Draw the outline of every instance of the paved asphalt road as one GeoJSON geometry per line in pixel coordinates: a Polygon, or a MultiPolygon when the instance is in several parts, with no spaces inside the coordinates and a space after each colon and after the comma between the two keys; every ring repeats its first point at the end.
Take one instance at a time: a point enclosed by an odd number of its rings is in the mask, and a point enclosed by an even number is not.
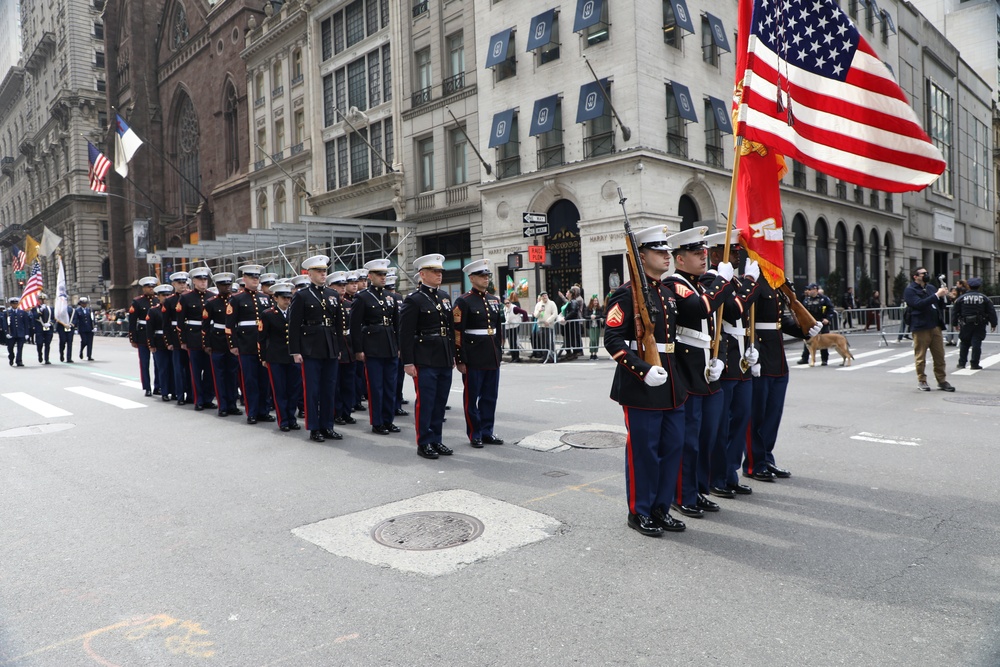
{"type": "MultiPolygon", "coordinates": [[[[343,442],[312,444],[303,436],[148,399],[133,385],[138,372],[131,348],[122,339],[97,339],[95,362],[39,367],[28,352],[26,369],[0,368],[0,430],[52,423],[66,430],[0,437],[0,666],[194,665],[239,667],[369,665],[1000,665],[998,602],[1000,598],[1000,495],[996,480],[1000,364],[965,376],[952,375],[955,348],[947,348],[955,394],[917,392],[905,345],[877,348],[875,339],[854,336],[855,369],[793,367],[777,459],[795,475],[776,484],[753,483],[753,496],[723,502],[724,511],[663,539],[647,539],[625,528],[622,449],[537,452],[513,444],[538,431],[585,422],[621,426],[621,410],[607,398],[613,366],[610,361],[504,365],[498,430],[509,444],[473,451],[464,442],[458,374],[445,435],[457,455],[432,462],[416,457],[411,418],[401,418],[402,434],[384,439],[358,426],[342,428],[343,442]],[[562,524],[547,538],[433,577],[335,555],[291,533],[298,527],[443,490],[465,490],[546,515],[562,524]],[[45,417],[20,405],[34,397],[69,414],[45,417]],[[969,399],[992,399],[993,406],[969,404],[969,399]],[[139,404],[108,404],[108,395],[139,404]]],[[[1000,344],[989,342],[984,357],[1000,362],[1000,344]]]]}

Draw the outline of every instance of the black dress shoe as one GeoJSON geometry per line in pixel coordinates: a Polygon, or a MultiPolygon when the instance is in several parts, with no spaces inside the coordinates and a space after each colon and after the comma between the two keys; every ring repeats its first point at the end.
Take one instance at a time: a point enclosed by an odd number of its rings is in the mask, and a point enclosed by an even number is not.
{"type": "Polygon", "coordinates": [[[655,508],[652,512],[652,519],[664,530],[670,532],[681,532],[685,530],[686,526],[684,522],[671,516],[670,514],[661,508],[655,508]]]}
{"type": "Polygon", "coordinates": [[[399,427],[392,423],[387,424],[382,427],[386,429],[391,433],[399,433],[400,431],[399,427]]]}
{"type": "Polygon", "coordinates": [[[736,495],[751,495],[753,491],[750,486],[736,483],[738,484],[728,486],[727,489],[731,491],[736,495]]]}
{"type": "Polygon", "coordinates": [[[751,473],[744,472],[742,476],[760,481],[771,482],[776,482],[776,477],[772,472],[766,468],[759,469],[751,473]]]}
{"type": "Polygon", "coordinates": [[[291,430],[289,426],[287,425],[281,425],[279,428],[279,430],[283,432],[287,432],[291,430]]]}
{"type": "Polygon", "coordinates": [[[357,411],[366,411],[366,407],[359,402],[352,407],[352,410],[357,411]]]}
{"type": "Polygon", "coordinates": [[[225,417],[229,416],[229,413],[227,411],[223,410],[219,410],[218,412],[218,416],[221,417],[225,417]]]}
{"type": "Polygon", "coordinates": [[[380,435],[389,435],[389,429],[381,425],[372,425],[371,430],[374,433],[380,435]]]}
{"type": "Polygon", "coordinates": [[[405,399],[401,401],[401,404],[406,405],[410,403],[408,400],[405,399]]]}
{"type": "Polygon", "coordinates": [[[152,392],[150,390],[146,390],[144,393],[145,397],[150,397],[152,396],[152,392]]]}
{"type": "Polygon", "coordinates": [[[446,412],[447,410],[451,410],[451,406],[447,405],[445,407],[446,412]]]}
{"type": "Polygon", "coordinates": [[[205,409],[205,405],[203,404],[199,404],[195,405],[195,410],[198,411],[202,411],[205,409]]]}
{"type": "Polygon", "coordinates": [[[347,424],[343,417],[335,417],[334,422],[337,425],[343,425],[347,424]]]}
{"type": "Polygon", "coordinates": [[[228,414],[234,416],[241,416],[244,414],[243,411],[238,408],[232,408],[228,410],[227,409],[228,414]]]}
{"type": "Polygon", "coordinates": [[[320,431],[326,439],[338,440],[342,440],[343,436],[339,433],[334,430],[330,429],[324,429],[320,431]]]}
{"type": "Polygon", "coordinates": [[[418,444],[418,456],[430,459],[437,459],[439,456],[434,443],[418,444]]]}
{"type": "Polygon", "coordinates": [[[246,420],[247,424],[253,425],[257,424],[258,420],[254,417],[250,416],[248,416],[246,420]]]}
{"type": "Polygon", "coordinates": [[[481,439],[484,444],[503,445],[505,441],[501,438],[493,434],[489,435],[483,435],[481,439]]]}
{"type": "Polygon", "coordinates": [[[188,403],[182,399],[181,399],[177,401],[177,405],[180,406],[184,406],[188,403]]]}
{"type": "Polygon", "coordinates": [[[437,452],[441,455],[449,456],[453,454],[453,450],[442,443],[431,443],[437,452]]]}
{"type": "Polygon", "coordinates": [[[293,422],[287,426],[291,429],[290,430],[296,431],[301,430],[302,427],[296,422],[293,422]]]}
{"type": "Polygon", "coordinates": [[[672,502],[671,508],[686,516],[694,518],[704,518],[704,511],[697,506],[681,505],[672,502]]]}
{"type": "MultiPolygon", "coordinates": [[[[160,395],[160,393],[161,393],[159,389],[153,389],[152,393],[154,394],[152,395],[160,395]]],[[[72,363],[72,359],[68,362],[72,363]]]]}
{"type": "Polygon", "coordinates": [[[67,358],[67,363],[74,363],[74,359],[73,361],[70,357],[68,360],[67,358]]]}
{"type": "Polygon", "coordinates": [[[709,494],[717,497],[731,499],[735,498],[735,492],[727,488],[717,487],[709,487],[709,494]]]}
{"type": "Polygon", "coordinates": [[[767,470],[771,472],[775,477],[785,479],[791,477],[791,472],[787,470],[779,468],[773,465],[767,464],[767,470]]]}
{"type": "Polygon", "coordinates": [[[325,442],[325,438],[320,430],[311,430],[310,433],[310,440],[317,442],[325,442]]]}
{"type": "Polygon", "coordinates": [[[397,408],[394,412],[395,417],[396,416],[408,416],[409,412],[401,408],[397,408]]]}
{"type": "Polygon", "coordinates": [[[304,418],[305,416],[305,414],[303,410],[299,409],[297,412],[297,418],[304,418]]]}
{"type": "Polygon", "coordinates": [[[983,366],[979,365],[972,365],[969,367],[973,370],[982,370],[983,368],[983,366]]]}
{"type": "Polygon", "coordinates": [[[475,438],[470,440],[470,445],[474,448],[483,448],[483,443],[481,439],[475,438]]]}
{"type": "Polygon", "coordinates": [[[629,513],[628,515],[627,524],[631,529],[635,530],[641,534],[647,536],[659,537],[663,534],[664,530],[660,525],[649,516],[629,513]]]}
{"type": "Polygon", "coordinates": [[[696,507],[706,512],[720,512],[720,506],[716,503],[710,500],[704,496],[699,494],[696,507]]]}
{"type": "Polygon", "coordinates": [[[264,414],[262,415],[258,415],[257,420],[261,422],[265,422],[270,423],[276,422],[276,418],[272,415],[268,414],[264,414]]]}
{"type": "Polygon", "coordinates": [[[216,409],[217,405],[213,402],[210,401],[210,402],[203,404],[203,408],[210,409],[216,409]]]}
{"type": "Polygon", "coordinates": [[[44,363],[44,365],[51,365],[51,362],[47,360],[44,363]]]}
{"type": "Polygon", "coordinates": [[[164,395],[160,397],[163,402],[168,402],[172,400],[172,397],[169,395],[164,395]]]}
{"type": "Polygon", "coordinates": [[[351,416],[349,415],[348,415],[343,418],[345,423],[349,425],[357,424],[357,420],[351,416]]]}

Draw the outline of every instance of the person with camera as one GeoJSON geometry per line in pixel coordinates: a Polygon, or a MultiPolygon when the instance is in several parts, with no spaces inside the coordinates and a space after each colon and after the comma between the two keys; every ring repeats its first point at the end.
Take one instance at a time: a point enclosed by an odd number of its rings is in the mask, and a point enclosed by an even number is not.
{"type": "Polygon", "coordinates": [[[981,293],[982,279],[974,277],[968,281],[968,291],[960,295],[953,304],[951,322],[953,328],[959,328],[960,351],[957,368],[965,368],[968,359],[973,370],[980,370],[981,345],[986,335],[986,324],[990,323],[991,333],[996,331],[998,320],[995,308],[990,299],[981,293]],[[971,347],[971,357],[968,355],[971,347]]]}
{"type": "Polygon", "coordinates": [[[918,267],[912,274],[912,281],[904,290],[904,299],[910,314],[916,373],[918,377],[918,390],[923,391],[930,391],[925,371],[926,363],[926,354],[929,349],[933,360],[933,370],[939,389],[949,392],[956,390],[946,379],[946,368],[944,346],[941,324],[941,318],[948,291],[947,286],[943,285],[935,291],[929,287],[929,274],[926,268],[918,267]]]}

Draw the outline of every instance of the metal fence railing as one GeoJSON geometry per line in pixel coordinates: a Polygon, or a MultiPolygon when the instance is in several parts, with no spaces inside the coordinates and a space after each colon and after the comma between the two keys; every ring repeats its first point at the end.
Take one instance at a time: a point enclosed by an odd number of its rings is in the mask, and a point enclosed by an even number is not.
{"type": "Polygon", "coordinates": [[[127,337],[128,333],[128,324],[127,320],[101,320],[96,323],[96,328],[95,333],[100,336],[121,337],[127,337]]]}

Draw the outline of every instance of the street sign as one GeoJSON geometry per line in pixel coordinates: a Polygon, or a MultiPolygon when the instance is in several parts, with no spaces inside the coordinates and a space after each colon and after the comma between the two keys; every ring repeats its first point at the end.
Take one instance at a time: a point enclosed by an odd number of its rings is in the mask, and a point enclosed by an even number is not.
{"type": "Polygon", "coordinates": [[[547,214],[541,213],[523,212],[522,217],[523,225],[528,226],[547,223],[547,214]]]}
{"type": "Polygon", "coordinates": [[[148,264],[161,264],[161,257],[159,254],[151,253],[146,253],[146,260],[148,264]]]}
{"type": "Polygon", "coordinates": [[[22,270],[18,271],[13,272],[16,280],[25,280],[26,278],[26,272],[22,270]]]}
{"type": "Polygon", "coordinates": [[[527,226],[523,227],[523,238],[529,238],[537,236],[546,236],[549,232],[549,227],[548,223],[543,223],[541,224],[536,224],[532,226],[527,226]]]}
{"type": "Polygon", "coordinates": [[[529,261],[533,263],[540,264],[545,262],[546,249],[545,246],[529,246],[528,251],[529,261]]]}

